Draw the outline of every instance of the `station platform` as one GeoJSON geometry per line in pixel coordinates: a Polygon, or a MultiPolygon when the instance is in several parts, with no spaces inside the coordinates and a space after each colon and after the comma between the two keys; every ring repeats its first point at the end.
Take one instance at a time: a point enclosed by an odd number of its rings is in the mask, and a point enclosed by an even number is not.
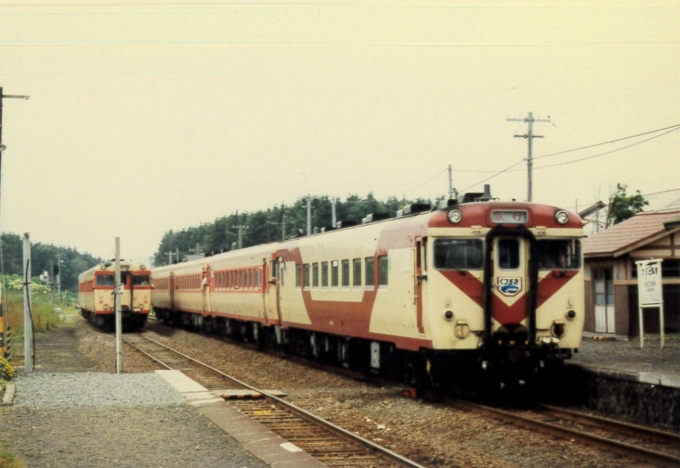
{"type": "Polygon", "coordinates": [[[579,351],[566,364],[582,367],[588,371],[596,374],[605,377],[673,388],[680,388],[680,336],[674,334],[666,336],[662,347],[659,335],[646,336],[641,347],[639,338],[624,338],[611,335],[590,334],[585,333],[579,351]]]}
{"type": "Polygon", "coordinates": [[[180,371],[172,370],[157,370],[156,372],[181,394],[189,404],[244,446],[249,451],[266,463],[275,468],[321,468],[326,466],[312,457],[301,449],[272,432],[263,425],[240,412],[225,400],[231,397],[236,398],[248,398],[254,393],[247,390],[226,390],[210,391],[188,377],[180,371]]]}

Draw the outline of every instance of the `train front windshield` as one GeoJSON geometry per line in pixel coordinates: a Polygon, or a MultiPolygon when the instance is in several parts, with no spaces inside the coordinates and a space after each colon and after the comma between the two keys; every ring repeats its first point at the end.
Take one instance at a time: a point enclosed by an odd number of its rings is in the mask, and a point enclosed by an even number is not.
{"type": "MultiPolygon", "coordinates": [[[[434,240],[434,267],[443,270],[451,269],[456,270],[479,270],[483,268],[484,241],[480,239],[443,238],[434,240]]],[[[542,270],[565,269],[579,269],[581,265],[581,242],[576,239],[548,239],[536,241],[536,255],[538,268],[542,270]]],[[[518,239],[506,238],[498,240],[498,267],[509,270],[518,268],[520,264],[520,244],[518,239]]]]}

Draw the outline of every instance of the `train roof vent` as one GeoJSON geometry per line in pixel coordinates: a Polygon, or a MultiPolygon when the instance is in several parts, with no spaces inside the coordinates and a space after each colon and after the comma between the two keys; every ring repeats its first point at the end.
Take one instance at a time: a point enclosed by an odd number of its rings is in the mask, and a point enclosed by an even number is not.
{"type": "Polygon", "coordinates": [[[463,194],[458,197],[458,202],[461,203],[479,202],[480,201],[484,202],[489,201],[495,199],[491,196],[490,189],[490,185],[485,183],[483,192],[471,192],[463,194]]]}
{"type": "Polygon", "coordinates": [[[457,204],[458,204],[458,200],[454,199],[446,199],[448,200],[443,200],[439,202],[439,209],[445,209],[453,206],[457,204]]]}
{"type": "Polygon", "coordinates": [[[356,226],[358,223],[355,221],[338,221],[336,224],[336,228],[339,229],[345,228],[347,227],[356,226]]]}
{"type": "Polygon", "coordinates": [[[335,230],[337,228],[333,226],[325,226],[321,228],[321,233],[323,233],[335,230]]]}
{"type": "Polygon", "coordinates": [[[374,222],[382,220],[389,219],[390,215],[387,213],[371,213],[366,216],[366,217],[362,219],[362,224],[365,224],[374,222]]]}
{"type": "Polygon", "coordinates": [[[431,205],[423,203],[415,203],[404,206],[404,208],[398,211],[397,214],[398,217],[411,215],[422,212],[431,210],[431,205]]]}

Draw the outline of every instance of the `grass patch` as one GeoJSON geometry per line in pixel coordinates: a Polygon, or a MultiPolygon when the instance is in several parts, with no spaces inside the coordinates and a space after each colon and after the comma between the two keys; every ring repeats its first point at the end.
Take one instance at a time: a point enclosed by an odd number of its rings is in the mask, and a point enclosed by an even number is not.
{"type": "Polygon", "coordinates": [[[0,468],[25,468],[26,466],[23,462],[14,456],[11,452],[4,450],[0,451],[0,468]]]}

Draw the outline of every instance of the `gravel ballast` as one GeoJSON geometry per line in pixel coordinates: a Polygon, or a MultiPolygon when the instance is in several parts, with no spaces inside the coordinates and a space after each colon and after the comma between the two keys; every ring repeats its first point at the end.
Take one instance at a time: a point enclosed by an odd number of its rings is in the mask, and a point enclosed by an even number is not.
{"type": "MultiPolygon", "coordinates": [[[[76,328],[61,328],[36,336],[36,370],[28,375],[21,370],[13,382],[15,389],[13,405],[0,407],[0,450],[10,451],[29,468],[55,467],[180,468],[192,467],[261,468],[269,466],[246,450],[237,442],[188,404],[181,395],[160,376],[150,372],[123,374],[92,372],[94,362],[76,350],[80,342],[76,328]],[[55,352],[55,343],[64,344],[55,352]],[[68,372],[57,372],[64,367],[68,372]]],[[[85,330],[86,334],[106,343],[112,340],[112,336],[85,330]]]]}

